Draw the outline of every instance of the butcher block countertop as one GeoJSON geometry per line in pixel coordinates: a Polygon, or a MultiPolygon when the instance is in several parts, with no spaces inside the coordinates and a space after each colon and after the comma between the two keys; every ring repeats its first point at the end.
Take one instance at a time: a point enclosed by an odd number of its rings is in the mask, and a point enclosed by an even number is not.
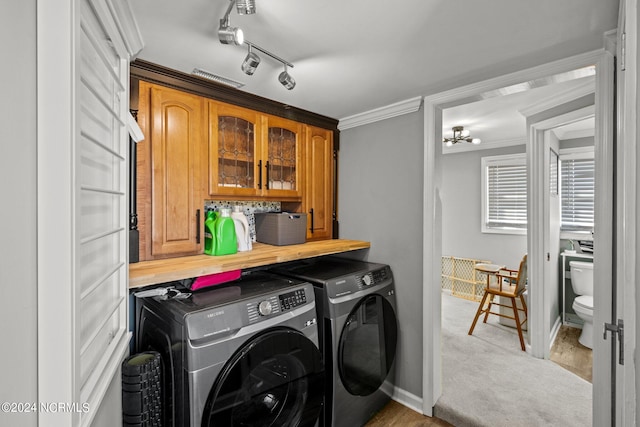
{"type": "Polygon", "coordinates": [[[151,285],[240,269],[244,269],[314,257],[351,251],[370,247],[370,243],[365,241],[339,239],[308,242],[303,244],[282,246],[277,246],[260,243],[253,243],[253,250],[230,255],[220,256],[198,255],[140,262],[129,264],[129,288],[137,288],[151,285]]]}

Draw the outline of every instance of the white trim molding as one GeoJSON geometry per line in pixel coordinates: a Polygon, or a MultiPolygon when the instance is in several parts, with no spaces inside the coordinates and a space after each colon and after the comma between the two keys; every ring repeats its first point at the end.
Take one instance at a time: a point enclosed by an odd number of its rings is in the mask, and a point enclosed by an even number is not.
{"type": "Polygon", "coordinates": [[[144,42],[134,14],[131,8],[131,2],[124,0],[109,0],[108,3],[111,10],[116,18],[116,23],[118,26],[118,30],[122,38],[131,59],[132,59],[141,51],[144,46],[144,42]]]}
{"type": "Polygon", "coordinates": [[[398,116],[415,112],[419,110],[422,102],[422,97],[417,97],[402,101],[365,112],[350,116],[339,120],[338,129],[341,131],[352,128],[379,121],[398,116]]]}
{"type": "MultiPolygon", "coordinates": [[[[557,93],[553,96],[537,103],[526,107],[518,112],[525,117],[533,116],[557,106],[567,103],[575,99],[595,93],[595,77],[587,80],[574,88],[557,93]]],[[[594,76],[595,74],[595,66],[594,68],[594,76]]]]}
{"type": "MultiPolygon", "coordinates": [[[[394,401],[398,402],[407,407],[419,413],[422,413],[422,398],[396,386],[391,386],[391,397],[394,401]]],[[[383,385],[384,390],[387,391],[386,387],[383,385]]]]}

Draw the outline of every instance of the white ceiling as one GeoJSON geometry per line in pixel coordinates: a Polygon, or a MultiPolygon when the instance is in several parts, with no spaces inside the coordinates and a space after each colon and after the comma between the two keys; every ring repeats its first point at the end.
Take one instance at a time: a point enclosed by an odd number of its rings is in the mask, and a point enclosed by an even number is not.
{"type": "MultiPolygon", "coordinates": [[[[498,96],[449,108],[443,110],[442,117],[443,137],[452,137],[452,127],[461,126],[470,131],[473,138],[480,138],[483,143],[479,146],[466,146],[463,151],[501,146],[521,144],[525,143],[527,134],[526,121],[527,110],[546,103],[564,94],[577,92],[581,94],[595,90],[595,75],[593,75],[551,84],[507,95],[498,96]]],[[[561,140],[593,136],[595,124],[593,117],[566,124],[553,130],[557,137],[561,140]]],[[[449,153],[461,150],[448,149],[449,153]]],[[[573,95],[577,97],[582,95],[573,95]]]]}
{"type": "Polygon", "coordinates": [[[242,90],[316,113],[340,119],[422,95],[427,95],[603,47],[603,33],[616,27],[618,1],[588,0],[496,0],[471,1],[451,0],[404,0],[395,3],[379,0],[256,0],[257,14],[241,17],[233,10],[230,16],[231,25],[241,27],[247,39],[294,64],[290,72],[297,82],[295,89],[288,91],[276,81],[283,65],[262,55],[262,62],[253,76],[247,76],[239,69],[247,50],[242,46],[223,45],[217,39],[217,27],[229,3],[225,0],[130,0],[146,46],[137,57],[187,73],[198,67],[245,84],[242,90]]]}

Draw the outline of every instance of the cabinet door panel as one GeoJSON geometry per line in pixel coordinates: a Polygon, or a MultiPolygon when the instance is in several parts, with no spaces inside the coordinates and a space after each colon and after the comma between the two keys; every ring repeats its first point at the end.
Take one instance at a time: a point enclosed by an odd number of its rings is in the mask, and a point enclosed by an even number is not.
{"type": "Polygon", "coordinates": [[[214,102],[209,102],[209,192],[211,196],[222,195],[245,196],[254,196],[259,193],[261,184],[259,175],[260,147],[259,142],[261,129],[258,114],[250,110],[214,102]]]}
{"type": "Polygon", "coordinates": [[[302,157],[301,149],[302,131],[302,125],[296,122],[276,117],[268,116],[266,120],[266,146],[263,150],[264,166],[266,176],[262,194],[272,197],[297,198],[302,197],[302,175],[301,171],[302,157]]]}
{"type": "Polygon", "coordinates": [[[152,246],[151,251],[153,256],[193,253],[201,252],[201,221],[198,222],[198,211],[203,210],[202,183],[202,158],[204,115],[204,102],[202,98],[166,88],[151,87],[151,109],[152,216],[152,246]]]}
{"type": "Polygon", "coordinates": [[[330,239],[332,235],[333,211],[333,133],[328,130],[308,126],[307,131],[305,149],[305,194],[303,207],[308,216],[307,240],[330,239]]]}

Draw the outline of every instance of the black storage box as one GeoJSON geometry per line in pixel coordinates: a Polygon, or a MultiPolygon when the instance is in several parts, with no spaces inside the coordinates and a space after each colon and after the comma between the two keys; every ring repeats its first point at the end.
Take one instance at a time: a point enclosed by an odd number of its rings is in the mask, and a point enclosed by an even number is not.
{"type": "Polygon", "coordinates": [[[306,228],[307,218],[306,214],[300,213],[255,213],[256,241],[278,246],[285,245],[301,244],[306,242],[306,228]]]}

